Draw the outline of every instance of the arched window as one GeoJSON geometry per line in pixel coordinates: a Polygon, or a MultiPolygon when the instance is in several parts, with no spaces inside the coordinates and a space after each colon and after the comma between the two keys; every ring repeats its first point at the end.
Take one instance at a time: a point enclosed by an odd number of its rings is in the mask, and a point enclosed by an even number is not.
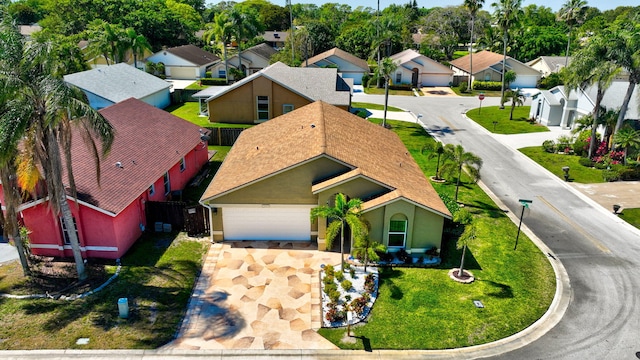
{"type": "Polygon", "coordinates": [[[405,248],[406,237],[408,225],[407,217],[402,214],[396,214],[391,217],[389,226],[388,239],[388,247],[397,248],[405,248]]]}

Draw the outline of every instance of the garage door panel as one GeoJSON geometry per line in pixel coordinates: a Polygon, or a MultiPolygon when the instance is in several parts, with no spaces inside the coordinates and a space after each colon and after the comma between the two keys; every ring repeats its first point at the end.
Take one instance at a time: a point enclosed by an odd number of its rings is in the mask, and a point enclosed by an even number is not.
{"type": "Polygon", "coordinates": [[[424,75],[423,78],[423,86],[449,86],[449,85],[452,80],[451,76],[447,75],[424,75]]]}
{"type": "Polygon", "coordinates": [[[223,223],[224,240],[293,240],[310,241],[310,217],[309,208],[303,207],[226,207],[222,209],[223,223]]]}

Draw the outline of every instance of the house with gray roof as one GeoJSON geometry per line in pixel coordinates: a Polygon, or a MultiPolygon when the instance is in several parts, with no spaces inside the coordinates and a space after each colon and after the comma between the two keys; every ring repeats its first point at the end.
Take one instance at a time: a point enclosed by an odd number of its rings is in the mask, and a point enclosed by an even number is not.
{"type": "MultiPolygon", "coordinates": [[[[536,119],[539,123],[549,126],[560,126],[564,128],[573,128],[577,119],[592,113],[595,106],[597,88],[593,86],[584,89],[580,88],[574,91],[569,92],[564,86],[557,86],[549,90],[544,90],[532,97],[531,107],[529,116],[536,119]]],[[[622,105],[626,91],[629,85],[629,81],[613,81],[610,86],[606,89],[601,105],[609,110],[618,110],[622,105]]],[[[631,120],[640,121],[640,93],[639,86],[636,85],[625,115],[625,120],[631,120]]]]}
{"type": "Polygon", "coordinates": [[[455,72],[448,67],[432,59],[427,57],[412,49],[407,49],[390,57],[397,67],[391,79],[394,84],[411,84],[412,87],[433,86],[450,86],[453,80],[453,73],[455,72]]]}
{"type": "Polygon", "coordinates": [[[218,87],[211,87],[193,95],[201,101],[201,112],[208,112],[209,122],[218,122],[251,124],[260,123],[289,112],[316,101],[322,101],[346,110],[350,108],[353,83],[352,79],[343,79],[338,73],[337,68],[304,68],[290,67],[283,63],[278,62],[262,70],[244,78],[230,86],[218,87]]]}
{"type": "Polygon", "coordinates": [[[167,78],[174,79],[194,80],[204,78],[208,68],[220,60],[220,58],[214,54],[205,51],[194,45],[185,45],[176,47],[164,49],[148,57],[147,60],[156,64],[163,63],[165,67],[165,74],[167,78]]]}
{"type": "MultiPolygon", "coordinates": [[[[242,51],[240,64],[244,74],[249,75],[253,74],[269,66],[271,57],[278,51],[266,43],[262,43],[242,51]]],[[[216,64],[209,68],[213,77],[225,78],[225,64],[224,60],[220,60],[216,64]]],[[[229,68],[239,68],[239,56],[237,54],[228,58],[228,64],[229,68]]],[[[229,79],[233,79],[230,73],[229,79]]]]}
{"type": "Polygon", "coordinates": [[[101,109],[130,98],[135,98],[161,109],[167,107],[170,103],[170,83],[124,63],[117,64],[85,71],[66,75],[64,77],[64,81],[79,88],[87,95],[90,106],[96,109],[101,109]]]}
{"type": "Polygon", "coordinates": [[[333,67],[337,68],[342,77],[353,79],[355,85],[361,85],[363,75],[371,72],[366,61],[338,48],[333,48],[310,58],[300,66],[305,67],[319,68],[324,67],[333,67]]]}
{"type": "Polygon", "coordinates": [[[539,71],[542,76],[545,77],[552,73],[557,73],[566,66],[571,63],[571,57],[559,56],[541,56],[525,64],[539,71]]]}

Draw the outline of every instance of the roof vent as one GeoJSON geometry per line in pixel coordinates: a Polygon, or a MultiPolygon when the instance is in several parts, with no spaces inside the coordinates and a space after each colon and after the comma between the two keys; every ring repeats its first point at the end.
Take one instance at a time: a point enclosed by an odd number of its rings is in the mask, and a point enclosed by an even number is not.
{"type": "Polygon", "coordinates": [[[280,38],[280,35],[278,33],[274,33],[274,38],[280,38]]]}
{"type": "Polygon", "coordinates": [[[311,128],[315,128],[315,124],[311,124],[311,128]]]}
{"type": "Polygon", "coordinates": [[[124,168],[121,162],[116,162],[115,165],[117,168],[122,168],[120,169],[124,168]]]}

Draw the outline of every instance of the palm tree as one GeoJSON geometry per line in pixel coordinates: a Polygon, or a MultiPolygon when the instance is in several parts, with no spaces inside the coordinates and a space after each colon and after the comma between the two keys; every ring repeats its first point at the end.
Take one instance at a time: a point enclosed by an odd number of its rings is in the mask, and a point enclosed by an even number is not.
{"type": "Polygon", "coordinates": [[[242,67],[242,57],[241,59],[242,50],[241,46],[243,41],[246,39],[250,39],[256,36],[263,31],[262,24],[258,21],[257,16],[253,11],[238,11],[235,7],[229,14],[229,20],[232,24],[232,28],[235,29],[235,36],[238,48],[238,65],[237,69],[244,74],[242,67]]]}
{"type": "Polygon", "coordinates": [[[385,86],[385,93],[384,112],[382,125],[386,128],[387,108],[388,108],[389,84],[393,72],[397,69],[397,65],[393,61],[391,58],[384,58],[380,65],[376,70],[376,76],[384,78],[385,86]]]}
{"type": "Polygon", "coordinates": [[[441,179],[440,172],[440,165],[442,156],[446,154],[444,146],[441,141],[435,141],[431,143],[422,147],[421,152],[422,154],[426,149],[431,151],[428,156],[428,159],[432,159],[433,157],[437,157],[436,172],[435,177],[436,181],[441,179]]]}
{"type": "Polygon", "coordinates": [[[213,23],[207,24],[207,29],[203,35],[203,40],[208,44],[212,43],[212,38],[221,43],[223,50],[223,57],[225,65],[225,79],[228,84],[229,72],[227,49],[227,43],[230,41],[232,33],[233,25],[230,20],[227,12],[222,12],[215,15],[213,23]]]}
{"type": "Polygon", "coordinates": [[[118,63],[122,61],[123,54],[121,41],[123,37],[124,29],[118,25],[111,24],[100,20],[96,20],[90,24],[88,31],[89,41],[89,46],[88,46],[90,54],[97,56],[102,55],[105,59],[107,65],[110,65],[110,61],[113,63],[118,63]]]}
{"type": "Polygon", "coordinates": [[[513,113],[515,109],[516,106],[521,106],[523,105],[525,101],[525,97],[519,89],[515,89],[517,90],[510,90],[505,93],[505,98],[502,102],[510,101],[511,103],[510,118],[508,119],[513,120],[513,113]]]}
{"type": "Polygon", "coordinates": [[[151,51],[151,46],[144,35],[139,34],[132,28],[127,28],[124,33],[123,45],[124,51],[131,50],[133,55],[134,62],[133,66],[137,68],[137,55],[144,56],[145,50],[151,51]]]}
{"type": "Polygon", "coordinates": [[[5,165],[0,167],[0,181],[3,185],[2,190],[3,190],[6,216],[0,210],[0,215],[4,230],[4,235],[8,237],[12,241],[16,247],[23,273],[26,277],[30,274],[30,270],[26,248],[20,234],[20,227],[18,223],[18,207],[21,201],[19,190],[15,184],[15,167],[10,159],[5,165]]]}
{"type": "Polygon", "coordinates": [[[470,213],[465,209],[459,209],[454,216],[454,221],[461,225],[465,226],[464,230],[456,244],[456,249],[463,249],[460,266],[458,272],[458,277],[462,277],[464,272],[464,263],[466,252],[467,247],[477,238],[477,229],[472,217],[470,213]]]}
{"type": "Polygon", "coordinates": [[[608,55],[611,61],[615,63],[622,68],[629,72],[629,82],[616,124],[614,134],[622,127],[629,105],[632,95],[637,84],[640,83],[640,30],[638,30],[636,21],[636,27],[629,29],[615,29],[611,32],[612,36],[609,40],[608,55]]]}
{"type": "Polygon", "coordinates": [[[587,8],[587,1],[583,0],[567,0],[560,9],[558,13],[558,19],[565,22],[569,28],[568,35],[568,39],[565,58],[565,67],[568,66],[568,62],[570,47],[571,34],[574,26],[583,22],[585,16],[585,12],[587,8]]]}
{"type": "Polygon", "coordinates": [[[456,188],[454,200],[457,202],[459,188],[461,181],[462,172],[464,167],[467,174],[473,182],[475,182],[480,179],[480,169],[482,165],[482,159],[476,155],[470,152],[466,152],[461,145],[456,145],[448,144],[444,146],[447,154],[447,160],[443,166],[443,171],[448,177],[452,176],[456,176],[456,188]]]}
{"type": "MultiPolygon", "coordinates": [[[[61,77],[52,75],[58,73],[55,58],[51,56],[54,44],[33,42],[25,46],[20,59],[19,68],[10,81],[18,85],[15,99],[10,105],[11,111],[4,115],[1,122],[4,131],[11,131],[10,135],[3,139],[0,155],[6,156],[21,143],[23,148],[23,155],[39,164],[43,172],[49,197],[48,205],[56,215],[61,214],[69,236],[79,279],[84,280],[87,276],[74,223],[72,214],[67,198],[67,185],[73,198],[77,198],[70,157],[71,131],[73,127],[79,129],[92,152],[96,161],[96,168],[99,169],[99,151],[93,139],[97,138],[102,144],[103,155],[109,150],[113,139],[113,128],[100,114],[89,106],[85,95],[79,89],[69,87],[61,77]],[[66,185],[63,177],[63,155],[66,163],[66,185]]],[[[96,177],[99,183],[99,170],[96,177]]]]}
{"type": "Polygon", "coordinates": [[[340,231],[341,251],[341,269],[344,270],[344,242],[345,224],[350,228],[353,234],[357,234],[363,231],[363,225],[360,212],[363,202],[359,199],[348,199],[343,193],[338,193],[335,197],[334,206],[323,205],[311,209],[311,217],[312,221],[320,217],[328,219],[330,222],[326,230],[326,245],[328,249],[332,247],[333,241],[340,231]]]}
{"type": "Polygon", "coordinates": [[[471,21],[470,44],[469,48],[470,64],[470,69],[468,83],[468,88],[471,92],[473,89],[472,75],[473,73],[473,52],[474,34],[475,20],[477,12],[481,9],[484,3],[484,0],[465,0],[464,5],[468,10],[471,16],[471,21]]]}
{"type": "Polygon", "coordinates": [[[379,242],[371,240],[369,236],[365,225],[362,229],[355,237],[353,253],[356,257],[363,259],[364,267],[364,272],[366,273],[369,261],[378,261],[379,257],[378,252],[386,252],[386,246],[379,242]]]}
{"type": "Polygon", "coordinates": [[[592,85],[596,85],[596,96],[594,108],[592,112],[593,122],[591,129],[591,138],[587,157],[591,158],[595,152],[597,132],[597,128],[599,121],[600,109],[600,105],[607,89],[620,69],[617,65],[612,62],[607,60],[606,56],[610,42],[608,34],[604,33],[597,35],[590,39],[586,46],[578,51],[575,55],[573,60],[564,73],[565,79],[565,85],[569,92],[592,85]]]}
{"type": "MultiPolygon", "coordinates": [[[[502,74],[501,100],[504,98],[505,84],[505,72],[506,64],[507,44],[509,40],[509,32],[511,28],[518,24],[520,16],[523,12],[521,6],[523,0],[500,0],[491,4],[495,8],[494,17],[497,25],[501,30],[503,37],[503,51],[502,74]]],[[[500,109],[504,109],[504,104],[501,104],[500,109]]]]}
{"type": "Polygon", "coordinates": [[[624,150],[624,164],[626,164],[627,157],[629,148],[636,148],[640,147],[640,130],[635,130],[630,127],[624,127],[614,134],[614,144],[621,146],[624,150]]]}

